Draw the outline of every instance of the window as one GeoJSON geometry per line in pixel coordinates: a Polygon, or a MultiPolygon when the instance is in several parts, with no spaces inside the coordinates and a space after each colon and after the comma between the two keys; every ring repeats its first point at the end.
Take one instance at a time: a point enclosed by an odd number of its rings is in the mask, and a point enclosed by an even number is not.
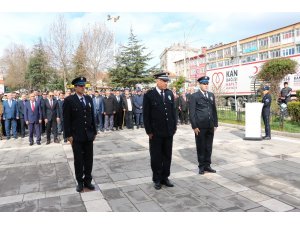
{"type": "Polygon", "coordinates": [[[280,36],[280,34],[278,34],[270,36],[270,43],[274,44],[275,43],[279,43],[281,41],[280,36]]]}
{"type": "Polygon", "coordinates": [[[288,48],[282,49],[282,56],[288,56],[296,54],[295,53],[295,48],[293,47],[288,48]]]}
{"type": "Polygon", "coordinates": [[[208,69],[212,69],[216,68],[216,63],[214,62],[215,63],[210,63],[206,66],[208,66],[208,69]]]}
{"type": "Polygon", "coordinates": [[[225,57],[229,57],[231,54],[231,48],[229,47],[224,49],[224,53],[225,57]]]}
{"type": "Polygon", "coordinates": [[[259,53],[259,60],[265,60],[269,58],[268,56],[268,52],[261,52],[263,53],[259,53]]]}
{"type": "Polygon", "coordinates": [[[219,61],[218,63],[218,67],[223,67],[223,61],[219,61]]]}
{"type": "Polygon", "coordinates": [[[264,49],[268,47],[268,38],[262,38],[264,39],[259,39],[259,47],[260,49],[264,49]]]}
{"type": "Polygon", "coordinates": [[[230,64],[230,60],[225,60],[224,62],[224,66],[229,66],[230,64]]]}
{"type": "Polygon", "coordinates": [[[299,28],[295,29],[295,31],[296,35],[294,36],[300,36],[300,28],[299,28]]]}
{"type": "Polygon", "coordinates": [[[257,54],[253,54],[246,56],[242,57],[241,61],[242,63],[246,63],[250,62],[257,61],[257,54]]]}
{"type": "Polygon", "coordinates": [[[236,55],[237,53],[237,46],[232,46],[231,49],[232,55],[236,55]]]}
{"type": "Polygon", "coordinates": [[[222,59],[223,57],[223,50],[219,50],[218,49],[217,54],[218,59],[222,59]]]}
{"type": "Polygon", "coordinates": [[[241,46],[243,53],[247,53],[255,51],[257,51],[257,42],[256,40],[254,41],[248,42],[241,45],[241,46]]]}
{"type": "Polygon", "coordinates": [[[270,51],[270,58],[276,58],[280,57],[280,49],[278,49],[270,51]]]}
{"type": "Polygon", "coordinates": [[[296,45],[296,53],[298,53],[299,55],[300,51],[300,45],[296,45]]]}
{"type": "Polygon", "coordinates": [[[286,32],[283,32],[282,35],[282,39],[284,40],[285,39],[289,39],[294,37],[294,30],[290,30],[286,32]]]}

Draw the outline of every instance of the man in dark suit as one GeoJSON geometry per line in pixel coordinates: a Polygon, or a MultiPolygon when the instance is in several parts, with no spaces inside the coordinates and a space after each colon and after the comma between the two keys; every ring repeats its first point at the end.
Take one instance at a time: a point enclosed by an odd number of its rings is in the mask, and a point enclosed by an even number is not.
{"type": "Polygon", "coordinates": [[[18,102],[18,107],[20,123],[20,129],[21,137],[24,138],[25,136],[25,116],[24,118],[25,105],[27,101],[26,96],[25,94],[22,94],[21,98],[18,102]]]}
{"type": "Polygon", "coordinates": [[[150,90],[144,95],[143,106],[144,125],[146,133],[149,136],[150,148],[151,168],[153,173],[152,181],[153,180],[155,189],[161,189],[162,183],[168,187],[172,187],[174,186],[169,180],[172,152],[173,137],[176,131],[177,126],[174,97],[172,91],[167,88],[167,83],[169,80],[168,73],[160,73],[155,75],[157,88],[150,90]]]}
{"type": "Polygon", "coordinates": [[[54,136],[54,141],[55,143],[59,143],[58,136],[57,128],[57,124],[60,122],[59,113],[59,109],[58,102],[57,100],[52,97],[54,97],[54,93],[53,92],[49,92],[48,97],[44,102],[43,113],[44,121],[45,119],[46,129],[47,140],[46,144],[50,144],[50,140],[51,140],[50,136],[52,131],[54,136]]]}
{"type": "Polygon", "coordinates": [[[71,82],[74,86],[76,93],[65,98],[64,103],[63,109],[64,125],[65,133],[68,140],[72,146],[74,157],[75,176],[78,184],[76,189],[77,193],[83,191],[84,186],[90,190],[94,190],[95,188],[93,184],[91,184],[92,179],[93,155],[93,142],[97,134],[95,122],[93,101],[91,97],[84,94],[86,79],[85,77],[77,77],[71,82]]]}
{"type": "Polygon", "coordinates": [[[97,131],[100,132],[100,131],[103,132],[104,130],[103,118],[104,108],[104,98],[101,96],[100,96],[98,91],[95,91],[95,95],[93,99],[94,108],[94,112],[96,127],[97,131]]]}
{"type": "Polygon", "coordinates": [[[42,121],[42,112],[41,108],[40,101],[36,101],[35,95],[32,92],[30,95],[30,100],[25,103],[24,110],[24,118],[29,128],[29,139],[30,145],[33,145],[34,142],[33,137],[33,132],[35,132],[36,140],[37,144],[40,145],[41,143],[41,134],[40,125],[42,121]]]}
{"type": "Polygon", "coordinates": [[[188,105],[187,98],[185,92],[182,92],[180,95],[178,102],[179,106],[178,106],[180,113],[180,120],[181,124],[188,124],[188,105]]]}
{"type": "Polygon", "coordinates": [[[116,130],[120,129],[121,131],[123,128],[124,115],[123,106],[123,99],[120,93],[119,89],[115,92],[116,106],[116,113],[114,117],[114,126],[116,129],[116,130]]]}
{"type": "Polygon", "coordinates": [[[65,97],[64,92],[60,92],[59,94],[58,105],[59,116],[57,116],[61,119],[60,120],[58,124],[58,134],[61,135],[63,133],[64,144],[65,143],[67,142],[67,139],[65,135],[63,123],[63,111],[64,97],[64,95],[65,97]]]}
{"type": "Polygon", "coordinates": [[[133,124],[133,97],[130,95],[129,90],[130,89],[125,89],[125,94],[122,99],[123,109],[123,110],[125,114],[125,122],[127,129],[134,129],[133,124]]]}
{"type": "Polygon", "coordinates": [[[200,84],[200,91],[197,92],[191,95],[190,100],[189,106],[190,120],[193,131],[194,129],[196,144],[198,161],[199,165],[199,174],[204,174],[204,171],[215,173],[216,171],[211,168],[211,159],[214,133],[218,126],[218,121],[214,93],[208,92],[209,76],[205,76],[198,79],[198,81],[200,84]]]}
{"type": "Polygon", "coordinates": [[[10,139],[11,133],[10,131],[12,126],[12,132],[15,139],[17,139],[17,119],[19,119],[19,114],[16,101],[12,99],[12,95],[13,94],[9,93],[7,95],[7,101],[4,101],[3,104],[3,119],[5,122],[5,130],[7,139],[10,139]]]}
{"type": "Polygon", "coordinates": [[[143,122],[143,100],[144,96],[142,94],[141,89],[137,89],[137,93],[133,98],[133,103],[134,107],[135,119],[137,128],[138,130],[141,125],[142,129],[144,127],[143,122]]]}

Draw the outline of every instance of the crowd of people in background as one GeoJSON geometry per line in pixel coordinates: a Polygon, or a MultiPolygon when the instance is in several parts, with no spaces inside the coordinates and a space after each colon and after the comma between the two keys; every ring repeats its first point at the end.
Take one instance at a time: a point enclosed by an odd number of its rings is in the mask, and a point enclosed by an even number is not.
{"type": "MultiPolygon", "coordinates": [[[[73,90],[69,89],[65,92],[58,90],[41,92],[40,90],[34,90],[29,93],[21,93],[17,91],[0,95],[0,113],[1,117],[0,132],[0,139],[23,138],[28,135],[30,144],[33,145],[35,136],[37,145],[41,144],[41,137],[46,136],[46,144],[50,144],[52,136],[54,143],[67,142],[64,132],[63,121],[63,107],[64,99],[68,96],[74,94],[73,90]]],[[[149,90],[145,88],[130,89],[128,88],[116,88],[114,89],[87,90],[86,95],[92,96],[94,107],[94,111],[97,133],[116,131],[125,129],[144,128],[143,119],[143,96],[149,90]]],[[[178,124],[189,124],[188,102],[191,95],[194,91],[191,87],[185,91],[179,91],[173,88],[172,91],[175,97],[176,113],[178,124]]]]}

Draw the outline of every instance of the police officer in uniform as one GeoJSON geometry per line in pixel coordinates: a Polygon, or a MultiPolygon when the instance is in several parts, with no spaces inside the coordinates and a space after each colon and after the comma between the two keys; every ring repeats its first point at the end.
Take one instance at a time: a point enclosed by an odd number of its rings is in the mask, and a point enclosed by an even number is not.
{"type": "Polygon", "coordinates": [[[198,81],[200,84],[200,91],[193,93],[190,97],[189,109],[191,126],[194,131],[197,151],[199,174],[204,174],[205,170],[207,172],[216,173],[216,170],[211,168],[211,159],[214,133],[218,126],[218,119],[217,114],[214,93],[208,92],[209,76],[205,76],[198,79],[198,81]]]}
{"type": "Polygon", "coordinates": [[[143,105],[143,114],[145,131],[149,137],[151,165],[153,175],[152,179],[154,183],[154,188],[158,190],[161,189],[162,184],[172,188],[174,186],[168,178],[170,174],[173,138],[177,128],[174,98],[172,91],[167,88],[167,82],[169,81],[168,74],[164,72],[155,75],[156,83],[157,86],[153,89],[148,91],[144,96],[143,105]]]}
{"type": "Polygon", "coordinates": [[[63,107],[64,127],[64,131],[68,141],[71,143],[73,151],[74,157],[74,163],[76,179],[78,184],[76,189],[77,193],[83,191],[84,186],[90,190],[94,190],[95,188],[93,184],[91,184],[92,179],[93,153],[93,142],[97,134],[94,117],[94,108],[92,99],[89,95],[84,95],[86,79],[85,77],[77,77],[71,82],[74,86],[75,90],[75,94],[69,96],[65,98],[63,107]]]}
{"type": "Polygon", "coordinates": [[[271,95],[269,94],[269,90],[270,90],[269,86],[264,86],[263,89],[263,96],[264,94],[262,101],[263,104],[262,115],[265,127],[265,136],[263,138],[266,140],[270,140],[271,138],[270,121],[270,109],[272,98],[271,100],[271,95]]]}

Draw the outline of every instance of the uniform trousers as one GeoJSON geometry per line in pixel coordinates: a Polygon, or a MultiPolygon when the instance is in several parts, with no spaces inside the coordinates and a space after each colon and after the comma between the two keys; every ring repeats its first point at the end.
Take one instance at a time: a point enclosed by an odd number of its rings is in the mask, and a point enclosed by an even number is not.
{"type": "Polygon", "coordinates": [[[169,137],[158,137],[154,135],[149,141],[150,145],[150,149],[151,167],[153,173],[153,177],[152,178],[153,182],[158,182],[167,179],[170,175],[170,171],[172,154],[173,136],[169,137]]]}
{"type": "Polygon", "coordinates": [[[265,133],[266,137],[271,137],[270,121],[270,111],[268,110],[263,110],[262,113],[264,123],[265,127],[265,133]]]}
{"type": "Polygon", "coordinates": [[[76,179],[78,183],[82,183],[83,182],[87,184],[91,183],[92,179],[92,175],[91,175],[93,164],[93,141],[89,141],[81,142],[73,141],[72,147],[74,156],[74,163],[75,173],[76,179]]]}
{"type": "Polygon", "coordinates": [[[195,136],[197,152],[198,163],[199,163],[198,167],[202,169],[207,167],[210,166],[211,162],[212,148],[213,144],[214,132],[214,127],[206,129],[203,129],[205,128],[200,129],[200,134],[199,132],[197,136],[195,133],[195,136]]]}

